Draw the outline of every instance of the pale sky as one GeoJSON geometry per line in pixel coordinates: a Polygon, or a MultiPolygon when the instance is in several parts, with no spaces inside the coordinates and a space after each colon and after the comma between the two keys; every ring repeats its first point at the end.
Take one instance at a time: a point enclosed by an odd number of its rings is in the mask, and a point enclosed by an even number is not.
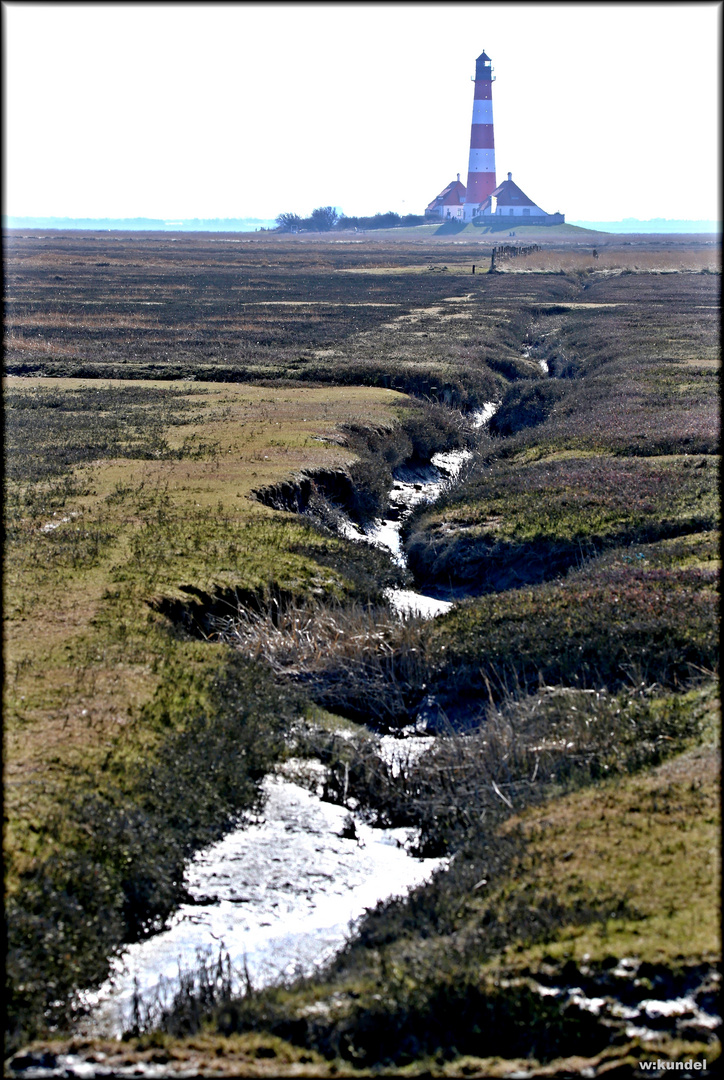
{"type": "Polygon", "coordinates": [[[459,172],[466,183],[476,57],[485,49],[494,64],[493,106],[498,183],[511,171],[515,182],[547,212],[563,211],[569,219],[719,218],[719,50],[721,3],[576,4],[177,4],[45,4],[3,3],[5,57],[5,214],[19,216],[194,218],[237,217],[273,218],[284,210],[306,215],[316,206],[331,204],[348,214],[422,213],[427,203],[459,172]]]}

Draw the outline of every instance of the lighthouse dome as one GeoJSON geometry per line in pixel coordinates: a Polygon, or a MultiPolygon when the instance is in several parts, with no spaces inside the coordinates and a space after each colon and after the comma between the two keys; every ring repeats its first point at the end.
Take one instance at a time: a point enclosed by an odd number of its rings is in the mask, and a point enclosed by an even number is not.
{"type": "Polygon", "coordinates": [[[488,80],[492,80],[492,62],[490,57],[483,51],[476,60],[476,66],[475,81],[488,80]]]}

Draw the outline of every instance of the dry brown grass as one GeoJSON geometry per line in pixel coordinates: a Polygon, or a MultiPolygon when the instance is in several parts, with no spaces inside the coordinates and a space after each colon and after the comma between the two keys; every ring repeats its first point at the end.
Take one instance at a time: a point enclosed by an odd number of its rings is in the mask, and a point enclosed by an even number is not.
{"type": "MultiPolygon", "coordinates": [[[[604,239],[591,238],[584,250],[546,248],[527,256],[515,258],[503,257],[496,260],[496,266],[508,273],[542,272],[553,273],[587,272],[595,275],[616,274],[624,271],[646,273],[696,273],[705,271],[721,273],[721,246],[715,243],[690,245],[678,243],[667,246],[639,240],[623,243],[604,239]],[[598,258],[592,257],[594,248],[598,253],[598,258]]],[[[515,239],[502,242],[518,243],[515,239]]]]}
{"type": "Polygon", "coordinates": [[[321,604],[304,608],[292,607],[281,611],[275,606],[260,614],[240,608],[236,616],[214,621],[214,637],[231,644],[249,659],[265,661],[275,673],[305,687],[319,704],[333,712],[358,716],[366,722],[393,725],[406,719],[410,695],[417,696],[424,680],[425,658],[417,630],[420,619],[402,620],[390,609],[355,606],[332,606],[321,604]]]}

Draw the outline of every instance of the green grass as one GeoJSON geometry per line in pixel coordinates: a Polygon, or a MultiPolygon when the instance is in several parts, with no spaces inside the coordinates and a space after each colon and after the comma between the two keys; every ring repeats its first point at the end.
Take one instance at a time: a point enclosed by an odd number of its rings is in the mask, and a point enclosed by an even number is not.
{"type": "MultiPolygon", "coordinates": [[[[270,673],[244,661],[225,646],[209,644],[185,632],[183,620],[194,631],[194,613],[239,600],[379,599],[380,586],[395,576],[387,558],[323,531],[303,517],[276,514],[249,497],[256,486],[286,476],[294,466],[352,468],[359,453],[335,440],[347,430],[399,431],[403,446],[413,446],[400,421],[416,408],[386,391],[285,391],[281,399],[251,388],[195,385],[172,390],[147,384],[86,385],[58,380],[49,386],[12,385],[7,397],[8,439],[12,468],[6,478],[9,531],[5,560],[6,683],[5,687],[6,867],[10,923],[8,966],[12,994],[11,1042],[39,1030],[52,1019],[67,1022],[74,988],[99,981],[118,946],[160,925],[181,897],[182,866],[192,851],[220,835],[257,799],[258,783],[283,751],[282,734],[305,709],[304,702],[278,689],[270,673]]],[[[376,456],[361,440],[370,473],[376,456]]]]}
{"type": "Polygon", "coordinates": [[[718,467],[714,457],[692,459],[685,455],[649,458],[626,458],[595,454],[580,456],[574,451],[557,452],[532,460],[495,462],[479,469],[455,493],[432,509],[419,514],[409,530],[409,562],[419,582],[454,586],[481,592],[550,579],[597,552],[614,547],[648,543],[663,538],[709,530],[718,521],[718,467]]]}
{"type": "MultiPolygon", "coordinates": [[[[612,1030],[539,996],[534,983],[545,978],[596,988],[620,952],[635,952],[674,996],[718,956],[716,878],[710,866],[718,815],[715,751],[719,557],[714,457],[718,448],[718,252],[704,245],[623,244],[606,237],[594,266],[590,246],[549,234],[545,251],[503,264],[501,274],[470,274],[491,249],[489,237],[472,253],[439,236],[405,244],[395,236],[360,245],[268,237],[241,247],[207,238],[12,238],[7,281],[7,366],[8,423],[6,619],[6,832],[15,1042],[70,1014],[74,988],[101,978],[113,950],[159,925],[178,900],[183,860],[254,805],[261,776],[281,754],[291,725],[298,749],[328,763],[327,797],[354,797],[373,818],[421,827],[424,848],[456,854],[450,869],[405,899],[380,905],[321,979],[229,1003],[209,1017],[203,1047],[247,1046],[248,1028],[291,1069],[359,1068],[454,1075],[546,1059],[575,1051],[596,1063],[648,1053],[642,1043],[610,1044],[612,1030]],[[431,623],[397,623],[379,604],[380,588],[396,579],[388,560],[319,527],[335,510],[318,494],[303,515],[270,509],[252,494],[302,487],[301,472],[348,479],[372,514],[398,461],[470,439],[463,422],[441,406],[465,409],[502,398],[500,410],[458,492],[411,521],[413,563],[439,588],[494,589],[431,623]],[[380,723],[407,724],[421,712],[448,735],[414,766],[393,777],[359,722],[376,702],[387,705],[380,723]],[[305,694],[276,663],[264,619],[277,603],[276,633],[302,616],[315,649],[299,658],[305,694]],[[204,636],[241,603],[248,611],[242,654],[204,636]],[[436,402],[436,410],[415,406],[399,389],[436,402]]],[[[667,1038],[656,1053],[717,1055],[716,1045],[667,1038]]]]}
{"type": "Polygon", "coordinates": [[[612,912],[595,926],[561,926],[553,940],[530,950],[511,943],[502,959],[516,967],[530,967],[545,956],[559,962],[603,964],[606,958],[632,955],[649,964],[667,964],[675,969],[701,961],[715,962],[720,951],[718,845],[720,811],[717,784],[717,762],[699,749],[649,775],[569,796],[521,818],[527,842],[536,853],[526,881],[511,888],[543,896],[550,888],[551,874],[555,872],[556,896],[561,905],[573,907],[578,897],[602,898],[612,912]],[[629,911],[620,918],[612,913],[623,899],[629,911]]]}

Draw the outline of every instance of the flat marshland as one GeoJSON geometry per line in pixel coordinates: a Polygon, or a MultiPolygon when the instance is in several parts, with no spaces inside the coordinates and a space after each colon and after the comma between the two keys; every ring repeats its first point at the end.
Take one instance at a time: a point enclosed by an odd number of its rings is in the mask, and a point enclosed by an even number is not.
{"type": "Polygon", "coordinates": [[[208,1074],[503,1075],[520,1070],[588,1075],[650,1059],[715,1061],[720,1049],[711,1020],[721,955],[718,916],[719,726],[718,695],[720,244],[709,237],[620,237],[540,229],[540,251],[489,265],[492,245],[519,242],[502,235],[434,235],[427,226],[399,237],[10,232],[5,239],[5,839],[9,994],[8,1051],[17,1065],[71,1050],[129,1064],[151,1060],[208,1074]],[[415,827],[419,852],[451,859],[428,883],[367,913],[344,948],[317,976],[260,991],[200,972],[168,1011],[118,1044],[71,1039],[80,990],[102,983],[113,955],[161,928],[185,896],[183,873],[188,860],[259,806],[262,778],[294,755],[319,758],[326,770],[325,796],[379,824],[415,827]],[[421,503],[403,523],[406,568],[380,549],[345,538],[340,521],[363,525],[386,514],[394,471],[456,448],[470,451],[460,476],[433,505],[421,503]],[[437,738],[416,762],[393,771],[380,756],[375,736],[423,722],[437,738]],[[449,613],[432,620],[395,617],[384,590],[403,584],[455,602],[449,613]],[[499,404],[491,423],[477,429],[469,417],[489,401],[499,404]]]}

